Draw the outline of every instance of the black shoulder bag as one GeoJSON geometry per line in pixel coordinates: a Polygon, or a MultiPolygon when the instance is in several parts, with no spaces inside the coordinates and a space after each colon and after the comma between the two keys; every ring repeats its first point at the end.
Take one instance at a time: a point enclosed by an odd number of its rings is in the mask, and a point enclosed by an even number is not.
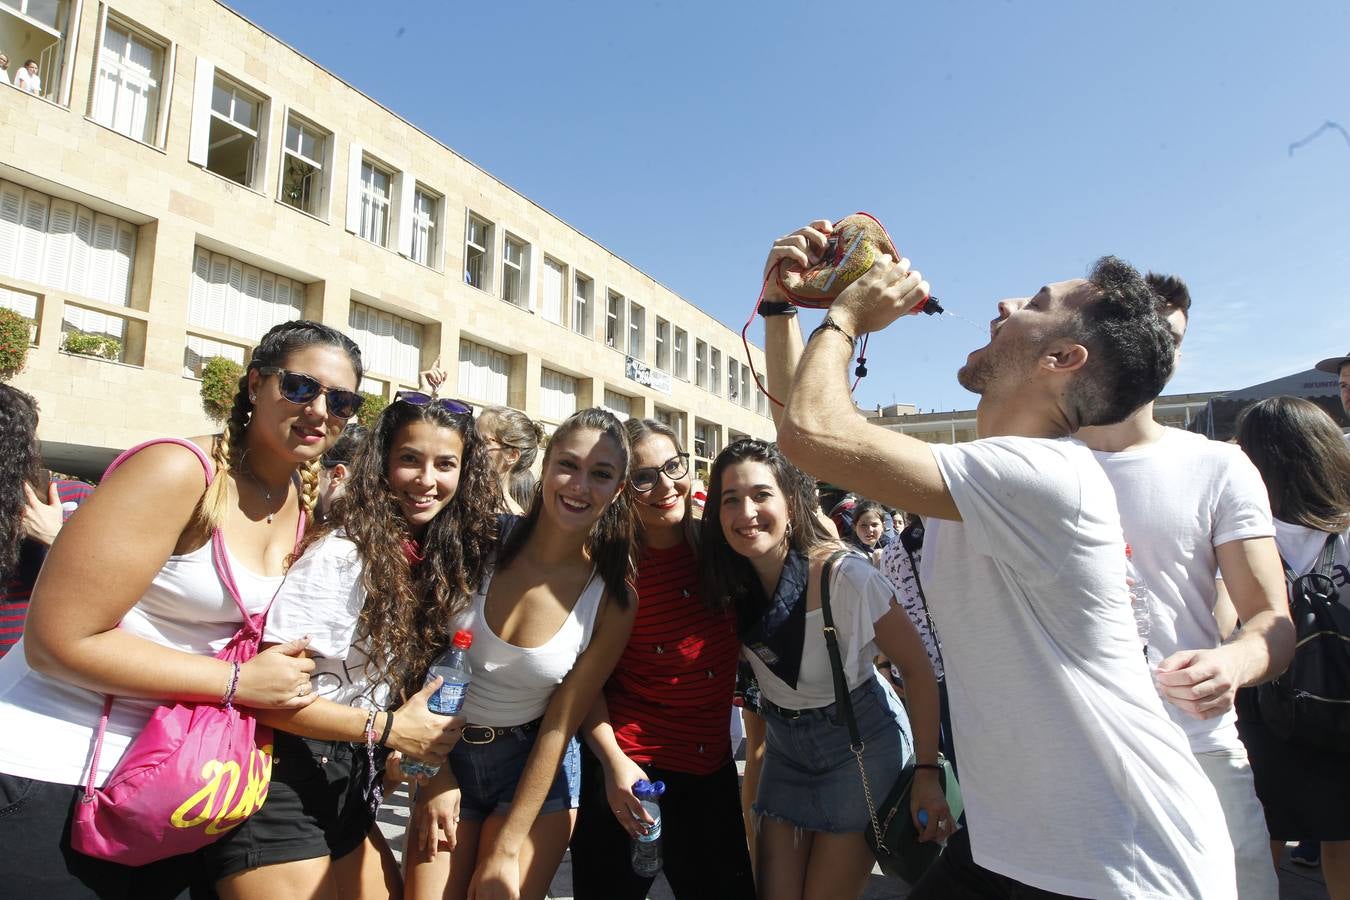
{"type": "MultiPolygon", "coordinates": [[[[830,576],[837,561],[850,551],[836,551],[821,568],[821,606],[824,624],[824,635],[833,677],[837,707],[844,719],[850,735],[850,748],[857,762],[870,819],[865,837],[879,865],[885,873],[902,879],[913,886],[943,851],[938,842],[920,842],[918,833],[909,813],[915,770],[912,764],[903,769],[880,806],[875,804],[864,764],[864,743],[859,733],[849,694],[830,605],[830,576]]],[[[949,762],[939,756],[942,769],[938,777],[943,791],[950,794],[956,780],[949,762]]],[[[953,817],[959,817],[959,812],[953,811],[953,817]]]]}

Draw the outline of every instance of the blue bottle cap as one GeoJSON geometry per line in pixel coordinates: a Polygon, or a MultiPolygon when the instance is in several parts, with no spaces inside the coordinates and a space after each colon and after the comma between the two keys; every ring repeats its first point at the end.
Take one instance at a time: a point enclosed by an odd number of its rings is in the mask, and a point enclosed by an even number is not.
{"type": "Polygon", "coordinates": [[[917,817],[920,825],[926,828],[929,818],[927,810],[921,808],[918,812],[917,817]]]}
{"type": "Polygon", "coordinates": [[[658,797],[662,796],[666,789],[664,782],[659,780],[650,784],[650,788],[653,796],[658,797]]]}

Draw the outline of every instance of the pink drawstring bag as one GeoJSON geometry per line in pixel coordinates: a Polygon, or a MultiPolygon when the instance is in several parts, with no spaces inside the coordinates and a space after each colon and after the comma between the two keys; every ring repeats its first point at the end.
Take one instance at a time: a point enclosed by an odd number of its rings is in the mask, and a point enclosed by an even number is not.
{"type": "MultiPolygon", "coordinates": [[[[86,783],[72,823],[71,845],[83,854],[135,867],[202,848],[241,823],[262,806],[267,797],[272,763],[272,729],[258,725],[253,715],[224,702],[177,702],[160,706],[128,748],[101,790],[94,785],[113,696],[108,694],[94,739],[86,783]]],[[[252,616],[247,612],[232,573],[221,530],[216,527],[211,535],[212,557],[220,580],[240,611],[242,626],[216,658],[242,663],[257,655],[267,611],[252,616]]],[[[214,472],[204,453],[193,443],[175,439],[161,439],[143,443],[121,454],[109,467],[105,477],[136,452],[154,443],[176,443],[194,450],[205,470],[208,487],[214,472]]],[[[305,514],[301,513],[296,540],[304,534],[305,514]]]]}

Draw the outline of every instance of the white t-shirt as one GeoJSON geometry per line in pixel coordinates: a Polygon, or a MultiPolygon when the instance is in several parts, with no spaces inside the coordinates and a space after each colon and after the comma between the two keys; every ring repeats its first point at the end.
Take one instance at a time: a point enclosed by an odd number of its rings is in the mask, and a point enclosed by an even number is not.
{"type": "MultiPolygon", "coordinates": [[[[840,655],[848,687],[851,691],[876,674],[873,659],[879,652],[875,644],[874,623],[889,612],[894,593],[892,586],[862,555],[850,554],[837,562],[831,574],[831,611],[840,647],[840,655]]],[[[764,696],[776,705],[789,709],[816,709],[836,702],[833,678],[823,634],[823,613],[818,609],[806,612],[806,628],[802,658],[795,690],[782,680],[750,650],[742,647],[742,655],[749,661],[764,696]]]]}
{"type": "Polygon", "coordinates": [[[14,77],[13,86],[23,91],[33,94],[40,94],[41,88],[41,83],[40,76],[35,74],[30,74],[26,67],[21,67],[14,77]]]}
{"type": "Polygon", "coordinates": [[[311,677],[317,694],[338,703],[370,709],[388,709],[389,686],[380,679],[372,683],[367,649],[356,640],[356,629],[367,595],[362,585],[363,565],[355,544],[344,536],[332,532],[308,548],[291,567],[270,611],[263,639],[265,643],[282,643],[308,635],[312,638],[308,648],[315,656],[316,667],[311,677]]]}
{"type": "MultiPolygon", "coordinates": [[[[1177,651],[1218,647],[1221,640],[1213,613],[1216,600],[1217,547],[1234,541],[1275,536],[1266,487],[1254,465],[1240,448],[1174,428],[1165,428],[1160,440],[1121,452],[1093,452],[1115,490],[1125,541],[1130,545],[1134,564],[1152,596],[1149,644],[1164,659],[1177,651]]],[[[1242,749],[1237,732],[1235,711],[1205,721],[1190,716],[1171,703],[1163,702],[1170,716],[1187,733],[1193,753],[1242,749]]]]}
{"type": "Polygon", "coordinates": [[[467,630],[473,634],[473,642],[467,656],[472,672],[462,711],[469,724],[504,727],[528,723],[543,715],[554,691],[573,667],[590,642],[605,585],[598,572],[594,572],[559,630],[545,644],[532,648],[523,648],[502,640],[488,625],[484,617],[484,603],[494,573],[489,572],[469,606],[450,623],[450,631],[467,630]]]}
{"type": "Polygon", "coordinates": [[[920,575],[941,639],[974,860],[980,865],[1037,888],[1081,897],[1235,898],[1234,855],[1215,792],[1190,751],[1185,735],[1164,712],[1141,652],[1126,590],[1124,547],[1111,485],[1085,445],[1075,440],[1002,437],[955,445],[934,445],[931,450],[964,521],[929,520],[920,575]]]}
{"type": "MultiPolygon", "coordinates": [[[[31,670],[26,663],[21,641],[0,660],[0,773],[71,786],[82,782],[93,739],[106,696],[31,670]]],[[[216,574],[210,542],[187,554],[170,556],[140,599],[125,615],[120,627],[133,635],[188,653],[211,656],[223,649],[243,624],[237,607],[216,574]]],[[[95,782],[101,785],[121,758],[131,740],[139,734],[161,701],[120,697],[112,704],[95,782]]],[[[248,571],[226,548],[241,598],[251,615],[265,610],[283,581],[282,576],[263,576],[248,571]]]]}
{"type": "MultiPolygon", "coordinates": [[[[1327,533],[1280,520],[1275,520],[1276,542],[1282,558],[1300,575],[1309,573],[1314,567],[1327,539],[1327,533]]],[[[1350,544],[1347,540],[1347,532],[1338,536],[1333,557],[1332,579],[1340,594],[1340,602],[1350,608],[1350,544]]]]}

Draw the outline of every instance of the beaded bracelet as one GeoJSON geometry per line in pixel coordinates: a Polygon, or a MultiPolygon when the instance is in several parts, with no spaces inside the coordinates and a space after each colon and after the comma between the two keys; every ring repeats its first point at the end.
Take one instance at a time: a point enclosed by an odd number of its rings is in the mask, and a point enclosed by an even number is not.
{"type": "Polygon", "coordinates": [[[239,680],[241,665],[238,661],[231,661],[232,669],[231,678],[227,689],[223,697],[223,705],[225,709],[231,709],[237,691],[239,680]]]}
{"type": "Polygon", "coordinates": [[[370,812],[374,815],[378,810],[383,798],[382,789],[377,772],[374,751],[377,735],[374,725],[377,711],[372,709],[367,716],[364,730],[365,736],[365,746],[368,764],[368,779],[367,788],[370,812]]]}

